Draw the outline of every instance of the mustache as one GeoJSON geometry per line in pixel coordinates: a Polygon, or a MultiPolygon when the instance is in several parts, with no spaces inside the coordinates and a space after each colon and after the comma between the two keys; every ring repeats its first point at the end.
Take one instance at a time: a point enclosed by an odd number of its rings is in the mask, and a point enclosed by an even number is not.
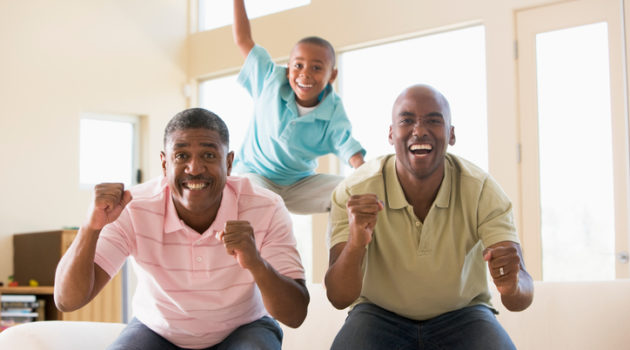
{"type": "Polygon", "coordinates": [[[196,175],[198,176],[187,176],[179,180],[180,183],[190,181],[205,181],[210,183],[214,182],[212,178],[201,175],[196,175]]]}

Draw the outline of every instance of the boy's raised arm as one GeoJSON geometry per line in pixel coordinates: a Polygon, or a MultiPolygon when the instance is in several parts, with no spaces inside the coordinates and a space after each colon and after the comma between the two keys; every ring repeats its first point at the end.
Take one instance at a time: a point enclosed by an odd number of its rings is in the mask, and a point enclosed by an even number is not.
{"type": "Polygon", "coordinates": [[[255,44],[252,37],[251,30],[244,3],[244,0],[233,0],[233,10],[234,14],[233,31],[233,38],[243,57],[246,58],[255,44]]]}

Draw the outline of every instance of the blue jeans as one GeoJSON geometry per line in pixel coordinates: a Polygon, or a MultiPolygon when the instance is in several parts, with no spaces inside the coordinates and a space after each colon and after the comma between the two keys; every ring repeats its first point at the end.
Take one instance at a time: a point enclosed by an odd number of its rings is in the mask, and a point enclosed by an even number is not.
{"type": "MultiPolygon", "coordinates": [[[[235,330],[222,342],[204,350],[280,350],[283,336],[282,330],[276,320],[267,316],[265,316],[260,319],[250,323],[241,326],[235,330]]],[[[134,317],[131,322],[125,327],[115,342],[108,347],[107,350],[143,350],[147,349],[156,350],[183,350],[151,330],[134,317]]],[[[89,344],[86,344],[86,348],[89,348],[89,344]]]]}
{"type": "Polygon", "coordinates": [[[388,350],[431,350],[435,349],[446,350],[456,349],[477,350],[495,350],[516,349],[508,334],[498,322],[494,314],[488,307],[481,305],[472,306],[446,313],[425,321],[417,321],[406,318],[369,303],[363,303],[355,306],[350,312],[343,326],[337,335],[330,350],[375,350],[379,349],[388,350]]]}

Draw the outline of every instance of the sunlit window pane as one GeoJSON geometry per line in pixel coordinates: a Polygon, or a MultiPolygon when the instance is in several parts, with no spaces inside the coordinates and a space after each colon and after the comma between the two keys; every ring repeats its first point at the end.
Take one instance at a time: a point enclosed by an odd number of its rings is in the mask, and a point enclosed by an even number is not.
{"type": "Polygon", "coordinates": [[[235,74],[223,77],[209,80],[202,82],[199,86],[199,105],[217,114],[227,125],[230,136],[230,150],[238,150],[241,146],[248,126],[252,117],[253,109],[253,103],[251,97],[244,88],[237,83],[235,74]]]}
{"type": "MultiPolygon", "coordinates": [[[[199,0],[199,31],[209,30],[227,25],[233,23],[233,2],[224,0],[199,0]]],[[[267,15],[310,4],[310,0],[267,0],[263,1],[259,0],[245,0],[246,10],[250,19],[267,15]]]]}
{"type": "Polygon", "coordinates": [[[541,210],[542,225],[543,279],[549,281],[574,280],[601,280],[614,279],[614,221],[612,143],[607,24],[599,23],[551,32],[537,35],[537,60],[541,210]]]}
{"type": "Polygon", "coordinates": [[[313,276],[312,275],[313,268],[312,264],[313,260],[312,228],[312,215],[302,215],[290,214],[293,222],[293,231],[296,238],[298,250],[300,254],[305,272],[307,281],[311,281],[313,276]]]}
{"type": "Polygon", "coordinates": [[[107,117],[99,118],[82,117],[80,121],[80,186],[86,188],[102,182],[121,182],[128,186],[134,183],[135,139],[135,129],[137,121],[108,120],[107,117]]]}
{"type": "MultiPolygon", "coordinates": [[[[443,93],[449,101],[457,140],[456,145],[449,148],[449,152],[460,155],[485,169],[488,169],[486,82],[484,26],[476,26],[343,53],[340,58],[339,74],[340,78],[340,90],[348,116],[352,123],[354,135],[367,151],[366,159],[371,159],[384,154],[394,153],[394,149],[388,142],[388,131],[391,124],[391,113],[394,100],[403,89],[411,85],[420,83],[432,85],[443,93]]],[[[349,173],[347,165],[344,172],[349,173]]]]}

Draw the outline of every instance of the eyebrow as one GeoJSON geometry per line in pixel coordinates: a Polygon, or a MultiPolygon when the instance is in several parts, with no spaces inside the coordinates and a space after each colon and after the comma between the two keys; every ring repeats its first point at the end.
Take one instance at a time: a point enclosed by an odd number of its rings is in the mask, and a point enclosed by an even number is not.
{"type": "MultiPolygon", "coordinates": [[[[203,147],[211,148],[215,149],[219,149],[219,147],[216,143],[212,142],[202,142],[199,144],[203,147]]],[[[190,142],[177,142],[173,144],[173,148],[175,149],[180,148],[184,148],[191,145],[190,142]]]]}
{"type": "MultiPolygon", "coordinates": [[[[320,59],[313,59],[310,61],[316,62],[321,64],[325,64],[325,61],[324,61],[320,59]]],[[[294,61],[301,60],[308,60],[305,58],[300,56],[298,57],[294,57],[293,59],[294,61]]]]}
{"type": "Polygon", "coordinates": [[[444,119],[444,117],[442,113],[438,112],[431,112],[427,114],[423,117],[439,117],[443,119],[444,119]]]}
{"type": "MultiPolygon", "coordinates": [[[[437,117],[444,119],[444,117],[442,113],[435,111],[434,112],[430,112],[426,114],[421,116],[422,117],[424,118],[437,117]]],[[[405,110],[404,110],[397,114],[398,117],[415,117],[416,115],[415,113],[405,110]]]]}

